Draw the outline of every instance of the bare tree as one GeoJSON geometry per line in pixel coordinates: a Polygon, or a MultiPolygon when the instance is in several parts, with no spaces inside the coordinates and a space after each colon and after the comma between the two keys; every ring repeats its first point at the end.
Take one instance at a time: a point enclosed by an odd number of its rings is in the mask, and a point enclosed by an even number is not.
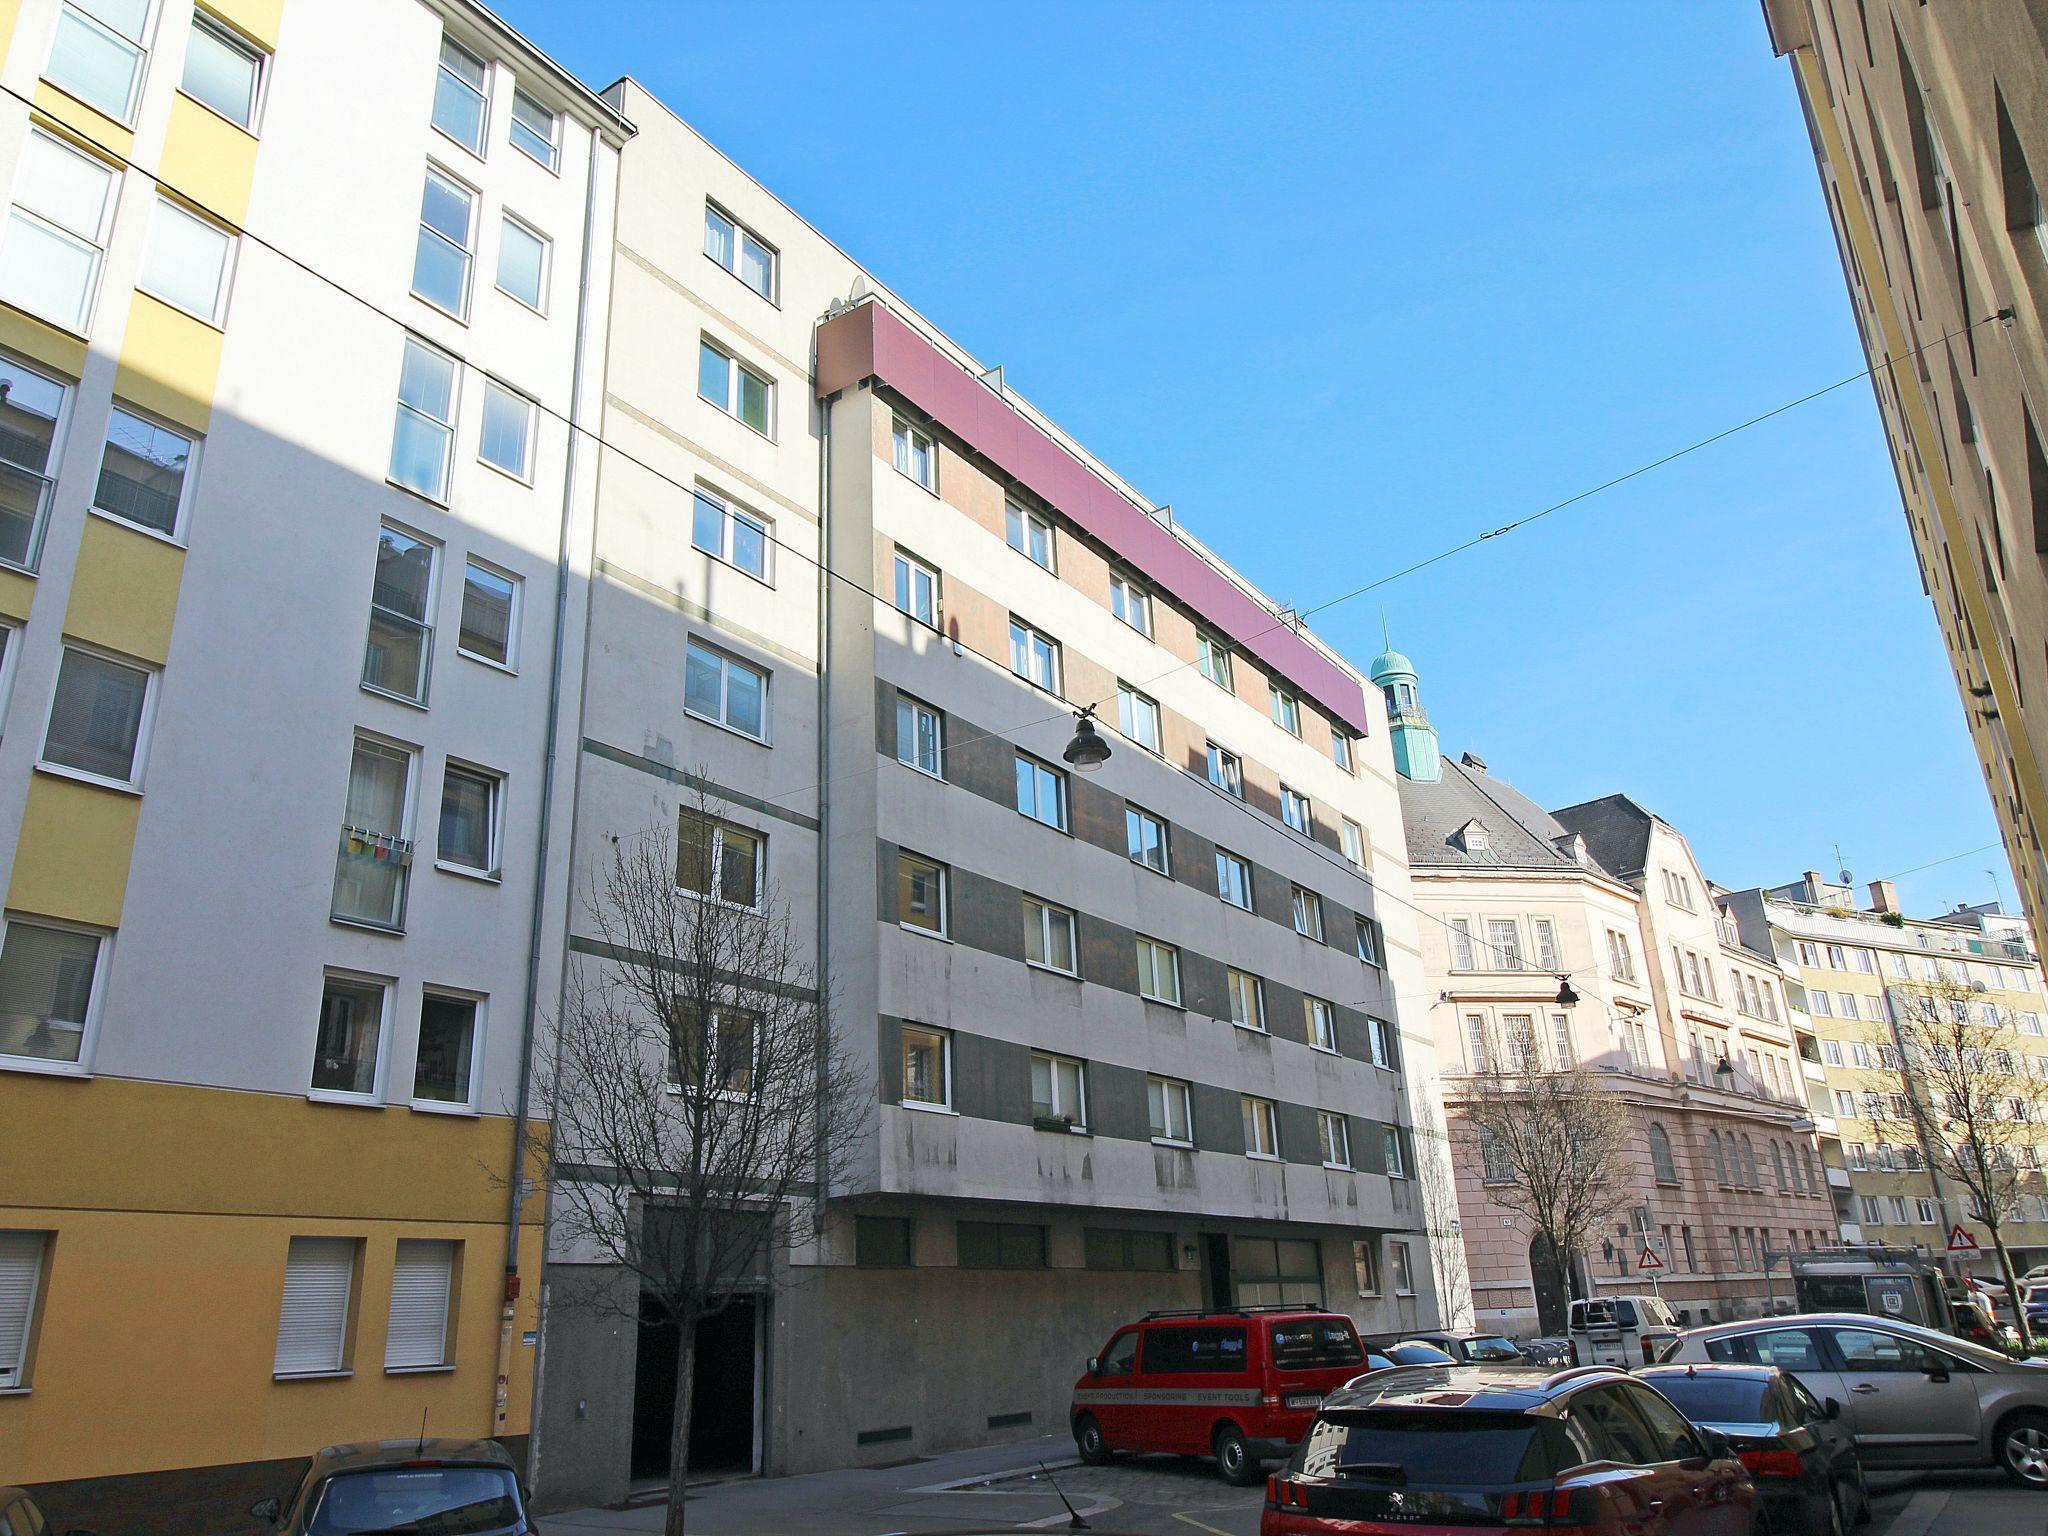
{"type": "Polygon", "coordinates": [[[1449,1092],[1462,1100],[1453,1130],[1461,1154],[1481,1166],[1491,1199],[1526,1219],[1557,1262],[1571,1297],[1580,1294],[1574,1257],[1584,1252],[1601,1226],[1630,1202],[1633,1155],[1631,1119],[1624,1101],[1595,1074],[1569,1063],[1547,1068],[1532,1027],[1490,1037],[1485,1042],[1486,1066],[1449,1092]]]}
{"type": "Polygon", "coordinates": [[[1981,999],[1967,986],[1941,981],[1890,988],[1892,1023],[1875,1044],[1879,1075],[1897,1088],[1864,1090],[1861,1107],[1885,1136],[1913,1150],[1906,1161],[1926,1164],[1937,1199],[1944,1179],[1968,1196],[1968,1218],[1984,1227],[1995,1251],[2024,1351],[2032,1347],[2016,1271],[2003,1238],[2003,1226],[2017,1216],[2023,1197],[2041,1192],[2037,1147],[2048,1119],[2048,1081],[2019,1049],[2018,1017],[1981,999]]]}
{"type": "Polygon", "coordinates": [[[536,1127],[530,1153],[549,1170],[555,1240],[621,1267],[638,1288],[629,1302],[614,1285],[590,1284],[565,1299],[636,1316],[644,1306],[677,1330],[677,1372],[665,1531],[684,1532],[695,1334],[698,1322],[773,1276],[777,1255],[819,1235],[829,1193],[844,1181],[873,1096],[837,1045],[810,953],[809,935],[764,878],[760,836],[721,819],[702,795],[682,810],[677,831],[661,827],[618,841],[587,896],[586,909],[605,953],[577,961],[535,1081],[553,1122],[536,1127]]]}
{"type": "Polygon", "coordinates": [[[1458,1329],[1475,1325],[1458,1195],[1448,1134],[1434,1126],[1415,1127],[1417,1177],[1432,1268],[1437,1280],[1444,1327],[1458,1329]]]}

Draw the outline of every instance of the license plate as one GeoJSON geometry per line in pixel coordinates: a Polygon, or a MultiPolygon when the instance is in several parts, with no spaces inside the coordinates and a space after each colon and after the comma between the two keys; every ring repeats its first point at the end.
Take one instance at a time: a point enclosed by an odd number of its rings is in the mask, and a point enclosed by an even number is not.
{"type": "Polygon", "coordinates": [[[1297,1393],[1285,1395],[1285,1405],[1290,1409],[1313,1409],[1319,1407],[1323,1399],[1320,1393],[1297,1393]]]}

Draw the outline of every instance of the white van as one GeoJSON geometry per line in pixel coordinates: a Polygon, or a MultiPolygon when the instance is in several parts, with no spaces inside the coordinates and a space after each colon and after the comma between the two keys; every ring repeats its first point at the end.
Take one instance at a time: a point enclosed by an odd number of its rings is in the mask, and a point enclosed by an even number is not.
{"type": "Polygon", "coordinates": [[[1680,1332],[1674,1312],[1655,1294],[1576,1300],[1570,1303],[1568,1329],[1574,1365],[1610,1364],[1626,1369],[1655,1361],[1665,1346],[1674,1341],[1680,1332]]]}

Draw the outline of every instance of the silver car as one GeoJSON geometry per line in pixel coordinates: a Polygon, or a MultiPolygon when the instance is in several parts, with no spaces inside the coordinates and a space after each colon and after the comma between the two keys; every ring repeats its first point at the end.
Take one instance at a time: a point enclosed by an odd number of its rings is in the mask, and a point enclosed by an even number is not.
{"type": "Polygon", "coordinates": [[[1735,1362],[1774,1365],[1791,1373],[1818,1399],[1839,1404],[1842,1421],[1853,1431],[1863,1464],[1871,1470],[1998,1466],[2022,1486],[2048,1490],[2048,1366],[2009,1359],[1996,1351],[1903,1321],[1852,1312],[1784,1316],[1714,1325],[1685,1332],[1661,1357],[1663,1362],[1735,1362]]]}

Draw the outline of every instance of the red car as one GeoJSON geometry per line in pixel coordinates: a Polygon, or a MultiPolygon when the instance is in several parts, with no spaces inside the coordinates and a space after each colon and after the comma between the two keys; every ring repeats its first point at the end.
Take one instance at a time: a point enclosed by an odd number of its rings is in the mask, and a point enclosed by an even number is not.
{"type": "Polygon", "coordinates": [[[1117,1331],[1074,1386],[1070,1423],[1082,1460],[1098,1465],[1125,1451],[1213,1455],[1225,1480],[1242,1486],[1257,1483],[1261,1461],[1286,1456],[1309,1426],[1325,1396],[1366,1369],[1366,1355],[1350,1317],[1321,1311],[1249,1308],[1230,1312],[1153,1313],[1117,1331]]]}
{"type": "Polygon", "coordinates": [[[1538,1528],[1558,1536],[1762,1536],[1753,1481],[1722,1435],[1695,1427],[1659,1392],[1611,1367],[1583,1367],[1560,1372],[1494,1367],[1411,1367],[1376,1373],[1329,1397],[1286,1469],[1269,1480],[1260,1536],[1454,1536],[1476,1527],[1538,1528]]]}

